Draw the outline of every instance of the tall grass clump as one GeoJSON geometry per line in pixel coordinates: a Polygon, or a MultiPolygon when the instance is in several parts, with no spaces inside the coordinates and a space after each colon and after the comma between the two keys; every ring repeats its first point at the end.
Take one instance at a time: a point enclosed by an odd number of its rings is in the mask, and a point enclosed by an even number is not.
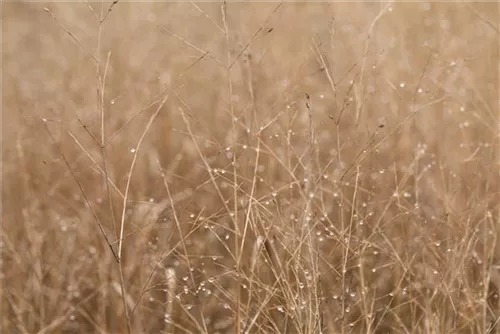
{"type": "Polygon", "coordinates": [[[9,333],[499,333],[500,244],[499,65],[499,3],[370,2],[318,3],[152,2],[90,1],[77,3],[6,2],[2,6],[2,143],[1,332],[9,333]]]}

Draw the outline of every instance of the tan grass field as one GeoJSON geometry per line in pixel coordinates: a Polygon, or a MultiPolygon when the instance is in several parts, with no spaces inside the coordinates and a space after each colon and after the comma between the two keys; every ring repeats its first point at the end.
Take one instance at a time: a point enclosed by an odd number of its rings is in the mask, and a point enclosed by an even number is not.
{"type": "Polygon", "coordinates": [[[444,2],[271,3],[171,2],[11,2],[2,3],[2,120],[1,333],[9,333],[435,333],[499,333],[500,242],[499,4],[444,2]]]}

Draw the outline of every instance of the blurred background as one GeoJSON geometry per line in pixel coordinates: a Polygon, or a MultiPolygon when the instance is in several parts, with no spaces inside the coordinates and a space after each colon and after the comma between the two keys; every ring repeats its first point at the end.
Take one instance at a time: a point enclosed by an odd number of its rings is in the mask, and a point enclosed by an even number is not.
{"type": "Polygon", "coordinates": [[[128,308],[133,333],[182,332],[233,333],[236,327],[251,332],[316,333],[320,325],[326,333],[351,330],[355,332],[482,332],[495,327],[497,247],[499,208],[498,23],[499,7],[497,2],[220,3],[216,2],[18,2],[2,3],[2,330],[14,333],[126,333],[125,304],[128,308]],[[103,234],[117,255],[121,222],[125,222],[122,261],[118,266],[103,234]],[[306,246],[323,260],[311,261],[298,250],[306,246]],[[262,240],[273,240],[274,249],[261,254],[262,240]]]}

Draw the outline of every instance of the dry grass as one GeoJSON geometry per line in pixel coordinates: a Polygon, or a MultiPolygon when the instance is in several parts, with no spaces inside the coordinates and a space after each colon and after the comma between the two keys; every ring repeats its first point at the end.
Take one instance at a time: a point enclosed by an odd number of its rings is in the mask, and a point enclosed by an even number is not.
{"type": "Polygon", "coordinates": [[[496,331],[499,314],[500,262],[499,86],[499,3],[161,3],[108,2],[36,3],[7,2],[2,5],[2,253],[1,331],[7,333],[486,333],[496,331]]]}

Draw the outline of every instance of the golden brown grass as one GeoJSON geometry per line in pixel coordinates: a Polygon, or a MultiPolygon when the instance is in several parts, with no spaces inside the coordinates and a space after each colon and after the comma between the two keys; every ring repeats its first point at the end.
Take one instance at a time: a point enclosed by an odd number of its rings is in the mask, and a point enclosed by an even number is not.
{"type": "Polygon", "coordinates": [[[500,178],[498,94],[499,31],[497,3],[115,3],[109,2],[67,3],[9,2],[2,4],[2,253],[1,331],[7,333],[493,333],[498,328],[500,178]]]}

